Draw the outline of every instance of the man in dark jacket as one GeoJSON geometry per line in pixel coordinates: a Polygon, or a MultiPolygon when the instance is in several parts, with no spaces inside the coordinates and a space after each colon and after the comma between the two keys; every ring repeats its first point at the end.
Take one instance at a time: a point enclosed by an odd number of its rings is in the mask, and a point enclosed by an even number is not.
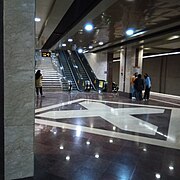
{"type": "Polygon", "coordinates": [[[139,76],[135,79],[134,83],[134,87],[136,91],[136,99],[138,100],[142,100],[142,90],[144,90],[144,81],[141,77],[143,76],[140,74],[137,75],[139,76]]]}

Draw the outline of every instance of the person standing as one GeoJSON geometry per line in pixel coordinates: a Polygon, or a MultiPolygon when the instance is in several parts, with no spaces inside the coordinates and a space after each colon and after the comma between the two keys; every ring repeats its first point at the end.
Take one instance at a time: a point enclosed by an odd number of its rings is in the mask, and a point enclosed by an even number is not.
{"type": "Polygon", "coordinates": [[[146,101],[149,99],[151,87],[151,80],[148,74],[146,73],[145,72],[144,77],[145,91],[143,99],[146,101]]]}
{"type": "Polygon", "coordinates": [[[138,73],[137,72],[135,73],[131,76],[130,82],[131,86],[131,98],[134,99],[135,97],[136,92],[135,91],[134,84],[135,80],[137,77],[138,73]]]}
{"type": "Polygon", "coordinates": [[[141,77],[143,76],[140,74],[137,75],[139,76],[135,79],[134,83],[134,87],[136,91],[136,99],[138,100],[142,100],[142,91],[144,88],[144,81],[141,77]]]}
{"type": "Polygon", "coordinates": [[[42,91],[42,81],[43,77],[40,70],[37,70],[36,74],[35,72],[35,83],[36,93],[38,97],[39,95],[39,90],[42,98],[43,96],[44,98],[42,91]]]}

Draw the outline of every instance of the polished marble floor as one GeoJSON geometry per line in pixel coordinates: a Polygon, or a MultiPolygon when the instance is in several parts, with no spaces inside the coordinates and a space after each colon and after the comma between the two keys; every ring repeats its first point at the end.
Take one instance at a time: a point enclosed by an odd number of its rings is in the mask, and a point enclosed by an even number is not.
{"type": "Polygon", "coordinates": [[[58,179],[67,180],[146,180],[161,179],[166,180],[180,179],[180,100],[169,98],[158,98],[158,96],[151,96],[151,100],[137,102],[125,97],[115,94],[107,93],[101,94],[93,92],[87,93],[73,92],[69,93],[63,92],[53,92],[55,93],[46,92],[44,97],[40,98],[36,98],[35,123],[35,179],[41,180],[54,180],[58,179]]]}

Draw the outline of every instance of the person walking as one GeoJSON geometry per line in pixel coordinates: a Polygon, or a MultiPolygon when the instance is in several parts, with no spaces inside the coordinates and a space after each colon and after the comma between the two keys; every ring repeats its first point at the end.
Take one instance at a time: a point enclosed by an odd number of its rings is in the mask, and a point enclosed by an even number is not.
{"type": "Polygon", "coordinates": [[[151,80],[148,74],[146,73],[145,72],[144,77],[145,91],[143,99],[146,101],[149,99],[151,87],[151,80]]]}
{"type": "Polygon", "coordinates": [[[142,91],[144,88],[144,81],[141,77],[143,76],[140,74],[137,75],[139,76],[135,79],[134,83],[134,87],[136,91],[136,100],[142,100],[143,99],[142,96],[142,91]]]}
{"type": "Polygon", "coordinates": [[[37,70],[36,74],[35,72],[35,83],[36,93],[38,97],[39,95],[39,90],[42,98],[43,97],[44,97],[42,90],[42,81],[43,77],[40,70],[37,70]]]}

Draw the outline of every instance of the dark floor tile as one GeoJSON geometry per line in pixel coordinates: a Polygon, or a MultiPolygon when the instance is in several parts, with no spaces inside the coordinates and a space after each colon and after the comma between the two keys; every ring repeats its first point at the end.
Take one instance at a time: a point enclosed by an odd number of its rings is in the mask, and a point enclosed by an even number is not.
{"type": "Polygon", "coordinates": [[[113,163],[112,162],[108,169],[104,172],[103,176],[111,176],[115,178],[118,177],[118,179],[127,180],[129,180],[131,177],[136,166],[131,164],[114,163],[113,163]]]}
{"type": "Polygon", "coordinates": [[[67,179],[60,176],[58,176],[51,174],[45,170],[39,169],[37,172],[35,169],[34,178],[33,180],[67,180],[67,179]]]}
{"type": "Polygon", "coordinates": [[[97,170],[91,169],[84,167],[82,167],[82,168],[72,174],[72,176],[68,179],[71,180],[100,180],[101,174],[102,176],[101,172],[100,172],[97,170]]]}

